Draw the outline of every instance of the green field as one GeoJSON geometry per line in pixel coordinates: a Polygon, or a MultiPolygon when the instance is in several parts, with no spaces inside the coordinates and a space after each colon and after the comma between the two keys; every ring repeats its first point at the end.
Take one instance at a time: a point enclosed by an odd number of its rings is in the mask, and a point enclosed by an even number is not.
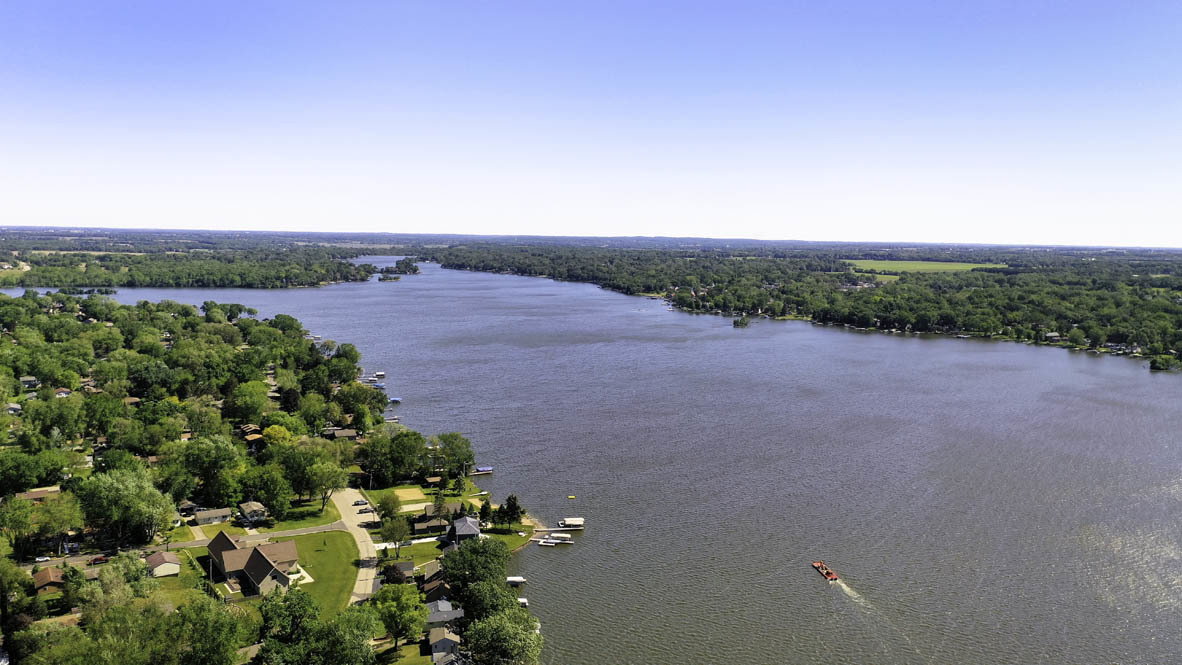
{"type": "Polygon", "coordinates": [[[322,617],[330,617],[344,609],[348,604],[358,574],[359,553],[353,537],[347,532],[331,531],[300,536],[277,538],[277,541],[292,540],[296,542],[300,566],[306,569],[315,582],[300,587],[314,597],[320,606],[322,617]]]}
{"type": "Polygon", "coordinates": [[[1006,264],[986,263],[979,264],[973,263],[928,261],[876,260],[847,260],[846,262],[853,264],[857,270],[871,270],[897,272],[942,272],[965,271],[977,268],[1005,268],[1006,264]]]}
{"type": "Polygon", "coordinates": [[[285,520],[276,523],[272,526],[257,528],[260,533],[290,530],[330,524],[340,519],[339,513],[332,500],[326,504],[323,512],[319,511],[320,499],[313,499],[305,503],[294,503],[288,512],[285,520]]]}

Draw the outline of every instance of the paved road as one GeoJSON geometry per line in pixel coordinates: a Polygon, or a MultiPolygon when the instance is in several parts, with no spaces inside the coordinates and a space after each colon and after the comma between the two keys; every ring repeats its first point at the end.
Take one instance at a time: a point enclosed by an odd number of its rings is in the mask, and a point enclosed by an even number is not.
{"type": "MultiPolygon", "coordinates": [[[[349,531],[346,524],[342,519],[330,524],[311,527],[250,535],[240,535],[236,537],[248,542],[261,542],[273,537],[295,536],[330,531],[349,531]]],[[[210,543],[209,539],[191,541],[141,547],[122,551],[140,552],[146,554],[167,549],[173,551],[187,548],[204,546],[210,543]]],[[[78,567],[87,568],[87,563],[96,554],[86,554],[62,558],[55,558],[50,561],[39,564],[43,567],[60,566],[65,563],[78,567]]],[[[21,567],[27,570],[32,568],[34,564],[26,564],[21,567]]],[[[356,509],[352,509],[351,513],[356,513],[356,509]]]]}
{"type": "Polygon", "coordinates": [[[372,514],[358,514],[359,507],[352,504],[364,498],[358,489],[347,488],[335,492],[331,498],[340,513],[347,531],[354,537],[359,551],[360,567],[350,603],[357,603],[368,599],[377,589],[377,553],[370,534],[361,525],[374,519],[372,514]]]}

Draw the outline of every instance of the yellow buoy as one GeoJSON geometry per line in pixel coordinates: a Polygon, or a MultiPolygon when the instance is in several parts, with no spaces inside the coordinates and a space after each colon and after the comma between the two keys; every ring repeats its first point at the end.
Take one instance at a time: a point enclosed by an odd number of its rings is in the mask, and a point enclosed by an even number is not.
{"type": "Polygon", "coordinates": [[[575,495],[568,495],[568,499],[570,499],[572,500],[576,498],[575,495]]]}

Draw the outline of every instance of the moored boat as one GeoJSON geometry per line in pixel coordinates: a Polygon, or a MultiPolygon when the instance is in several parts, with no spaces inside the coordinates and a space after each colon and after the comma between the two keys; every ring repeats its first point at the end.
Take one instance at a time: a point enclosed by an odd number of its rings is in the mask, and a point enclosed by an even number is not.
{"type": "Polygon", "coordinates": [[[839,579],[837,574],[832,569],[826,565],[824,561],[812,561],[812,566],[826,579],[831,582],[836,581],[839,579]]]}

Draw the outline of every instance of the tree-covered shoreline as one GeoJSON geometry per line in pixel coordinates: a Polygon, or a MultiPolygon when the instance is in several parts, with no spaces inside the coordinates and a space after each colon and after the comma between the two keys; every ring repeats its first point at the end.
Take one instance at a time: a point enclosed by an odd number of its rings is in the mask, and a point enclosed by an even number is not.
{"type": "Polygon", "coordinates": [[[1035,342],[1064,342],[1096,349],[1106,348],[1154,356],[1155,369],[1171,365],[1182,347],[1182,254],[1163,250],[1088,250],[1036,251],[1009,249],[835,249],[788,249],[751,247],[729,250],[624,249],[569,246],[517,246],[502,244],[476,244],[439,248],[418,248],[416,256],[447,268],[506,273],[592,283],[627,294],[659,294],[680,310],[730,315],[797,318],[869,329],[992,336],[1035,342]],[[884,261],[964,261],[991,266],[944,272],[919,272],[884,269],[858,270],[851,261],[870,257],[884,261]]]}

